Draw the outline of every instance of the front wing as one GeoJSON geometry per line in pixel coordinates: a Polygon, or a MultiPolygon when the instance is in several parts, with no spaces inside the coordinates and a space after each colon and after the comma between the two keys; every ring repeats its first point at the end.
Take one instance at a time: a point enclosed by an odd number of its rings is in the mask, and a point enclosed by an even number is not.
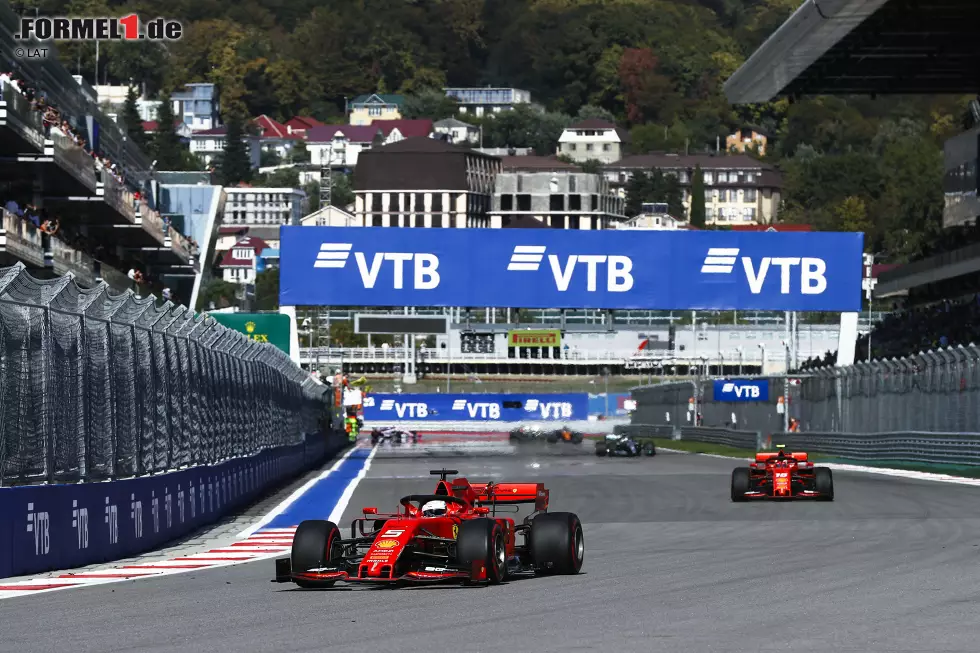
{"type": "Polygon", "coordinates": [[[351,575],[348,570],[341,567],[329,567],[301,572],[292,572],[290,558],[276,559],[276,576],[273,582],[282,583],[301,581],[314,585],[318,582],[331,585],[336,582],[360,583],[380,585],[403,582],[428,583],[465,580],[469,581],[485,579],[485,570],[478,564],[471,569],[449,564],[427,567],[417,571],[410,571],[398,577],[386,578],[351,575]]]}
{"type": "Polygon", "coordinates": [[[817,499],[823,496],[821,493],[810,490],[802,490],[792,494],[786,495],[775,495],[773,492],[753,490],[743,494],[746,499],[763,499],[784,500],[807,499],[817,499]]]}

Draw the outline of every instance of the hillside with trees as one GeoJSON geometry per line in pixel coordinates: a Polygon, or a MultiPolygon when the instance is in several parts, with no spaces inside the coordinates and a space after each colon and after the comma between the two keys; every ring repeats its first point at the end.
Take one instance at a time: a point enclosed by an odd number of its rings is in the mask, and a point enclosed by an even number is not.
{"type": "MultiPolygon", "coordinates": [[[[12,2],[16,9],[50,15],[115,15],[130,11],[180,20],[186,29],[181,41],[163,44],[147,42],[102,44],[99,62],[100,82],[139,82],[152,97],[168,93],[188,82],[212,81],[220,85],[223,113],[241,115],[267,114],[279,120],[306,114],[327,122],[343,120],[345,100],[373,91],[409,95],[406,113],[438,119],[455,111],[440,91],[443,86],[501,86],[527,89],[546,112],[522,111],[482,122],[485,146],[531,147],[550,154],[563,127],[577,117],[607,115],[631,131],[633,151],[710,151],[734,129],[751,124],[772,138],[765,158],[782,169],[786,185],[783,218],[827,229],[867,229],[871,248],[897,262],[922,253],[941,225],[942,140],[964,128],[967,98],[818,98],[734,107],[723,97],[722,84],[799,5],[801,0],[261,0],[230,3],[215,0],[141,0],[120,3],[103,0],[24,0],[12,2]]],[[[61,58],[71,70],[94,82],[94,43],[60,43],[61,58]]]]}

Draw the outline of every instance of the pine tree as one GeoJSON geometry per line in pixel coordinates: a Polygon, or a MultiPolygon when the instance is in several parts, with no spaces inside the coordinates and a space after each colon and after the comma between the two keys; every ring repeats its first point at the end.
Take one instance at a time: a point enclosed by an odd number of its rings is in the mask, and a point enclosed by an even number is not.
{"type": "Polygon", "coordinates": [[[146,135],[142,126],[142,122],[137,105],[138,95],[135,87],[130,87],[123,108],[121,117],[123,122],[128,139],[134,143],[145,152],[147,143],[146,135]]]}
{"type": "Polygon", "coordinates": [[[185,152],[186,147],[182,144],[174,126],[175,120],[170,95],[166,94],[161,99],[161,104],[157,112],[157,129],[151,144],[151,150],[152,156],[157,162],[155,166],[157,170],[184,170],[186,158],[185,152]]]}
{"type": "Polygon", "coordinates": [[[693,174],[691,194],[690,222],[691,226],[701,229],[705,229],[706,221],[705,192],[703,171],[698,164],[693,174]]]}
{"type": "Polygon", "coordinates": [[[223,185],[229,186],[236,183],[250,180],[252,171],[249,153],[249,146],[244,137],[244,120],[238,114],[231,114],[226,122],[225,145],[219,168],[219,176],[223,185]]]}

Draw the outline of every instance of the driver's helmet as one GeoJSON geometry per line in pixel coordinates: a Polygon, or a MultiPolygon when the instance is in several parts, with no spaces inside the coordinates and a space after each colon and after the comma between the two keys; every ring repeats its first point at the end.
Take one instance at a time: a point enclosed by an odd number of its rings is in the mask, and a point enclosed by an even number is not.
{"type": "Polygon", "coordinates": [[[429,517],[442,516],[447,514],[447,502],[440,500],[433,500],[425,503],[422,507],[422,515],[425,517],[429,517]]]}

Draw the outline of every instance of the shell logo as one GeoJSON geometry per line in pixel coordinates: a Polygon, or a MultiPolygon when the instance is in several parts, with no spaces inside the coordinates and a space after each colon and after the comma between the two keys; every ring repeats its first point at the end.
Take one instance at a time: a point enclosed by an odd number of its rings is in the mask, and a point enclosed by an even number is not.
{"type": "Polygon", "coordinates": [[[246,331],[250,334],[254,332],[256,327],[255,323],[251,321],[250,321],[245,324],[246,331]]]}
{"type": "Polygon", "coordinates": [[[375,547],[382,549],[391,549],[397,547],[400,543],[396,540],[381,540],[375,544],[375,547]]]}

